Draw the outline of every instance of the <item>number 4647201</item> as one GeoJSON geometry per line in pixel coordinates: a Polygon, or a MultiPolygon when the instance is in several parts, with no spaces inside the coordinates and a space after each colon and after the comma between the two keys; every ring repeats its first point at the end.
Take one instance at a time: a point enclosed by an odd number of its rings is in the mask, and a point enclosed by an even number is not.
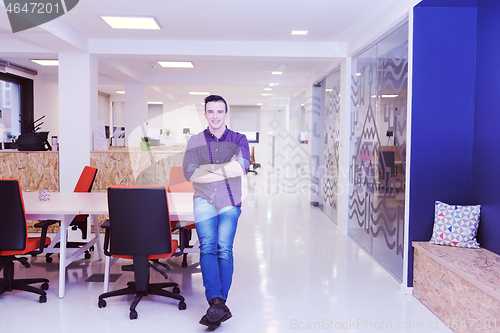
{"type": "Polygon", "coordinates": [[[48,3],[39,3],[33,2],[35,3],[24,3],[24,5],[17,3],[9,3],[6,8],[7,13],[13,13],[18,14],[22,13],[31,14],[44,14],[59,13],[60,8],[58,3],[54,4],[48,3]]]}
{"type": "Polygon", "coordinates": [[[464,328],[478,330],[489,330],[497,328],[497,319],[492,320],[484,319],[465,319],[461,320],[453,319],[449,319],[445,321],[445,326],[446,326],[452,329],[464,328]]]}

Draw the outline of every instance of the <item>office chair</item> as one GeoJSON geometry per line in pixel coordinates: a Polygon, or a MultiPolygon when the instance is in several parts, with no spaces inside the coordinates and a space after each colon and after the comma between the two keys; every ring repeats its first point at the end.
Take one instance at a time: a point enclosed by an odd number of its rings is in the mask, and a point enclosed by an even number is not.
{"type": "MultiPolygon", "coordinates": [[[[183,251],[183,260],[181,264],[183,268],[187,267],[187,256],[188,254],[186,249],[193,249],[199,253],[199,243],[197,242],[193,245],[188,245],[192,237],[192,232],[195,227],[194,221],[187,221],[187,225],[183,226],[183,232],[181,229],[180,221],[170,220],[172,231],[179,229],[179,237],[181,244],[181,248],[183,251]]],[[[171,167],[169,181],[168,192],[172,193],[176,192],[185,193],[194,193],[194,189],[192,183],[186,180],[184,176],[182,167],[173,166],[171,167]]]]}
{"type": "Polygon", "coordinates": [[[251,172],[257,174],[257,173],[256,169],[262,166],[261,165],[261,164],[255,162],[254,147],[251,148],[251,152],[250,159],[251,157],[250,166],[252,169],[249,168],[248,172],[251,172]]]}
{"type": "Polygon", "coordinates": [[[394,151],[380,151],[379,154],[379,180],[383,179],[385,183],[382,187],[384,187],[386,193],[388,191],[390,179],[397,176],[397,169],[395,166],[395,155],[394,151]]]}
{"type": "Polygon", "coordinates": [[[110,256],[129,259],[133,259],[133,267],[125,266],[121,269],[134,271],[134,282],[127,282],[127,288],[103,293],[98,298],[98,305],[100,309],[106,306],[105,298],[123,295],[135,295],[130,307],[129,319],[137,319],[138,315],[135,309],[142,297],[151,294],[172,298],[179,301],[178,306],[179,310],[187,309],[184,297],[179,295],[180,291],[177,284],[172,282],[160,283],[149,283],[149,269],[153,268],[161,273],[166,277],[165,273],[149,263],[149,261],[173,256],[178,247],[178,242],[172,239],[168,211],[166,191],[164,187],[133,187],[111,186],[108,190],[109,225],[105,225],[106,231],[105,235],[104,250],[106,257],[105,281],[109,281],[110,256]],[[174,287],[172,292],[162,289],[168,287],[174,287]]]}
{"type": "Polygon", "coordinates": [[[18,279],[14,279],[14,261],[18,261],[26,268],[31,267],[26,257],[16,257],[22,255],[30,255],[34,256],[43,252],[44,247],[50,245],[51,239],[46,237],[48,226],[57,221],[46,221],[35,224],[35,227],[42,228],[41,237],[28,237],[27,229],[27,225],[22,194],[18,180],[14,179],[2,179],[0,182],[0,270],[3,270],[3,279],[0,279],[0,295],[7,291],[20,290],[31,292],[40,295],[39,300],[40,304],[47,301],[46,291],[49,287],[48,280],[44,278],[18,279]],[[42,282],[41,289],[29,285],[42,282]]]}
{"type": "MultiPolygon", "coordinates": [[[[74,192],[91,192],[92,187],[96,176],[97,170],[95,167],[85,166],[75,187],[74,192]]],[[[80,229],[82,233],[82,238],[87,240],[87,223],[88,215],[76,215],[70,224],[72,230],[80,229]]],[[[67,242],[67,248],[78,248],[86,244],[83,242],[67,242]]],[[[46,263],[50,263],[54,260],[51,257],[52,253],[46,253],[46,263]]],[[[85,260],[91,258],[90,252],[87,250],[84,255],[85,260]]],[[[55,247],[59,247],[60,243],[58,242],[55,247]]],[[[93,250],[93,247],[89,248],[93,250]]]]}

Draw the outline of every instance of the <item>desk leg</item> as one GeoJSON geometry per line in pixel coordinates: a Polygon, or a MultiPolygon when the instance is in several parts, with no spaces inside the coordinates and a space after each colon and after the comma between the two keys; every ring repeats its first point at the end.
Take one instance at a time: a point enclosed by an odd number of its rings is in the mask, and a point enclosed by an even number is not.
{"type": "Polygon", "coordinates": [[[103,247],[101,243],[99,227],[98,220],[98,216],[97,214],[93,214],[92,217],[94,228],[95,235],[96,241],[97,252],[98,254],[99,260],[102,260],[103,258],[103,247]]]}
{"type": "Polygon", "coordinates": [[[74,216],[66,216],[61,220],[60,235],[60,252],[59,275],[59,298],[64,298],[65,294],[65,284],[67,253],[66,255],[67,241],[67,229],[72,220],[74,216]]]}

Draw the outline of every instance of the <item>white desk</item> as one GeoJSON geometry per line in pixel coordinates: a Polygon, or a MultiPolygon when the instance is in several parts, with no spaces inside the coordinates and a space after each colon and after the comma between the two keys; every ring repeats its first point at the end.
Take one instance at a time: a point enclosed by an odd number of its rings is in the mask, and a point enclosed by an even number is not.
{"type": "MultiPolygon", "coordinates": [[[[169,215],[172,220],[187,221],[194,221],[193,204],[193,193],[167,193],[167,200],[169,208],[169,215]]],[[[91,204],[80,210],[79,214],[101,214],[108,215],[107,193],[96,193],[103,196],[91,204]]],[[[51,198],[52,201],[52,195],[51,198]]]]}
{"type": "MultiPolygon", "coordinates": [[[[65,285],[66,267],[80,256],[93,245],[97,242],[97,250],[100,261],[103,258],[102,249],[99,233],[99,228],[97,216],[99,214],[108,215],[107,192],[76,193],[72,192],[68,193],[50,192],[50,201],[38,201],[38,192],[23,192],[23,196],[26,215],[28,220],[45,220],[49,219],[62,221],[60,231],[52,241],[51,245],[45,251],[49,253],[60,253],[59,274],[59,298],[63,298],[65,294],[65,285]],[[86,245],[76,251],[67,257],[67,229],[74,217],[79,214],[87,214],[92,215],[95,233],[95,237],[89,241],[86,245]],[[60,242],[60,249],[53,247],[58,241],[60,242]]],[[[168,193],[169,214],[171,218],[180,221],[194,221],[193,204],[193,193],[168,193]]]]}
{"type": "Polygon", "coordinates": [[[85,209],[103,202],[107,206],[107,193],[99,193],[95,192],[87,193],[68,193],[50,192],[50,201],[38,201],[38,192],[23,192],[23,197],[26,216],[28,220],[45,220],[49,219],[61,221],[60,231],[52,241],[51,245],[45,251],[49,253],[60,253],[59,274],[59,298],[63,298],[65,294],[65,285],[66,267],[80,256],[93,245],[97,243],[97,250],[100,261],[103,258],[101,241],[99,235],[99,228],[96,214],[107,214],[107,207],[105,211],[85,209]],[[95,237],[82,247],[67,257],[67,229],[74,217],[79,214],[88,214],[92,215],[95,232],[95,237]],[[60,242],[60,248],[53,248],[58,241],[60,242]]]}

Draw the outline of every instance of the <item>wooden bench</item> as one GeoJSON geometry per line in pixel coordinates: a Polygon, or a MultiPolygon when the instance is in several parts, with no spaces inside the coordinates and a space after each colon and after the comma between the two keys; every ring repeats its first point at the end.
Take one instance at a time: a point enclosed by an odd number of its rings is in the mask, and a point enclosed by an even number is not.
{"type": "Polygon", "coordinates": [[[500,256],[483,248],[475,249],[436,245],[426,242],[413,242],[414,256],[413,295],[418,299],[440,319],[455,332],[500,332],[500,256]]]}

